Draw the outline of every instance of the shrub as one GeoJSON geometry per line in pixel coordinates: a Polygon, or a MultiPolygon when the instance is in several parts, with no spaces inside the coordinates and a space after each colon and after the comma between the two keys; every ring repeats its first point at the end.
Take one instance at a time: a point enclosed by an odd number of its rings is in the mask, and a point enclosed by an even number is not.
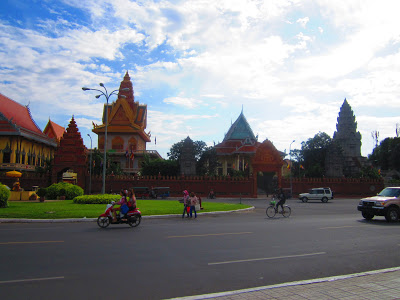
{"type": "Polygon", "coordinates": [[[51,185],[45,190],[47,190],[46,197],[47,195],[47,199],[57,199],[59,189],[61,188],[61,184],[63,183],[55,183],[51,185]]]}
{"type": "Polygon", "coordinates": [[[47,194],[46,192],[47,199],[57,199],[58,196],[65,196],[65,199],[70,200],[78,196],[82,196],[84,193],[83,189],[79,186],[68,183],[60,182],[61,183],[57,183],[53,184],[47,188],[47,194]]]}
{"type": "Polygon", "coordinates": [[[0,208],[8,207],[8,200],[10,196],[10,190],[4,185],[0,183],[0,208]]]}
{"type": "Polygon", "coordinates": [[[103,194],[99,194],[97,195],[88,195],[78,196],[73,199],[73,202],[77,204],[108,204],[112,202],[110,201],[119,201],[120,199],[120,195],[103,194]]]}
{"type": "Polygon", "coordinates": [[[67,200],[71,200],[75,198],[76,197],[81,196],[84,194],[84,190],[80,187],[76,185],[71,184],[67,184],[67,187],[64,189],[66,190],[65,195],[67,200]]]}
{"type": "Polygon", "coordinates": [[[47,192],[46,188],[39,188],[37,192],[37,195],[40,197],[45,197],[47,192]]]}
{"type": "Polygon", "coordinates": [[[58,196],[65,196],[66,194],[66,189],[62,187],[62,189],[61,187],[58,191],[58,196]]]}

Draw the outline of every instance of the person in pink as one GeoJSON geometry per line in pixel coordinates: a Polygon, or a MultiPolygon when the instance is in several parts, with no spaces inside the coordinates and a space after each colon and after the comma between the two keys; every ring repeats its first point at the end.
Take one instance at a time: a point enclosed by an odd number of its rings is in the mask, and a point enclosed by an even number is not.
{"type": "Polygon", "coordinates": [[[182,216],[183,219],[186,212],[187,216],[188,218],[189,216],[188,206],[189,208],[190,206],[190,199],[189,194],[187,190],[184,190],[183,193],[183,198],[184,210],[182,216]]]}

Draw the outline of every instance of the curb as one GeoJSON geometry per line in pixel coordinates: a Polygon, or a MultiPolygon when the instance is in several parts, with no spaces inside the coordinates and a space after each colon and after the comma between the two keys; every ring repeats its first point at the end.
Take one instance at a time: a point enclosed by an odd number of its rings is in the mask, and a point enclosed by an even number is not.
{"type": "MultiPolygon", "coordinates": [[[[230,296],[255,292],[265,290],[277,288],[289,287],[293,286],[313,284],[317,283],[330,282],[340,280],[350,279],[364,276],[380,274],[398,271],[400,271],[400,267],[392,267],[394,268],[389,268],[364,272],[345,275],[327,277],[315,279],[291,282],[279,284],[258,287],[238,290],[223,292],[191,296],[172,298],[167,300],[193,300],[208,299],[226,296],[230,296]]],[[[247,295],[245,299],[251,299],[251,295],[247,295]]]]}
{"type": "MultiPolygon", "coordinates": [[[[0,218],[0,223],[62,223],[83,222],[93,222],[97,221],[97,218],[85,218],[56,219],[24,219],[0,218]]],[[[227,211],[205,212],[199,212],[198,215],[208,215],[223,214],[241,212],[253,210],[256,208],[253,205],[252,207],[243,209],[227,211]]],[[[164,219],[169,218],[180,217],[182,214],[171,214],[169,215],[158,215],[142,216],[142,218],[147,219],[164,219]]]]}

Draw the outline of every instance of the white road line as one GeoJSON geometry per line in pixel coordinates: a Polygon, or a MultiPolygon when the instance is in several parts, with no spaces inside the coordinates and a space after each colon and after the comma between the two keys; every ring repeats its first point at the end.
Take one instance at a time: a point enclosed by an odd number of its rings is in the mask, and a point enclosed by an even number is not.
{"type": "Polygon", "coordinates": [[[22,242],[0,242],[0,245],[5,245],[22,244],[36,244],[53,243],[62,243],[65,241],[24,241],[22,242]]]}
{"type": "Polygon", "coordinates": [[[194,235],[176,236],[168,236],[165,238],[180,238],[197,237],[215,236],[232,235],[249,234],[253,233],[251,232],[239,232],[235,233],[222,233],[208,234],[194,235]]]}
{"type": "Polygon", "coordinates": [[[26,279],[16,280],[0,281],[0,284],[2,284],[16,283],[27,282],[40,281],[51,280],[64,279],[64,276],[59,276],[61,277],[56,277],[40,278],[36,278],[26,279]]]}
{"type": "Polygon", "coordinates": [[[335,227],[326,227],[318,228],[322,230],[325,229],[337,229],[344,228],[359,227],[363,227],[361,226],[339,226],[335,227]]]}
{"type": "Polygon", "coordinates": [[[315,253],[310,253],[294,255],[282,256],[276,257],[262,258],[248,259],[242,260],[226,261],[220,262],[208,263],[208,265],[214,265],[227,264],[236,263],[249,262],[265,260],[271,260],[288,258],[303,257],[309,256],[322,255],[327,253],[325,252],[319,252],[315,253]]]}

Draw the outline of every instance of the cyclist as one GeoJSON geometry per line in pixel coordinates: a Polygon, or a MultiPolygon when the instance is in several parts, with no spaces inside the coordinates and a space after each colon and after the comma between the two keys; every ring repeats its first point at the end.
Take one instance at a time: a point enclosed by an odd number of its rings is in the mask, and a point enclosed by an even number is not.
{"type": "Polygon", "coordinates": [[[286,197],[284,193],[282,188],[281,187],[278,193],[277,198],[279,199],[278,204],[277,202],[275,209],[277,213],[278,211],[279,206],[281,206],[283,212],[283,205],[284,205],[286,201],[286,197]]]}

